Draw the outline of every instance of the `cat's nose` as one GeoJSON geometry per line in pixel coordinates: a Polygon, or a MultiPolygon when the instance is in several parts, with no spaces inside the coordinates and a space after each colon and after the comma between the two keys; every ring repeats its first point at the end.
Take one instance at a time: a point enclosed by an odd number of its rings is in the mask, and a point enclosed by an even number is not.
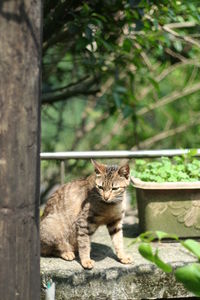
{"type": "Polygon", "coordinates": [[[104,192],[104,199],[107,200],[108,200],[110,196],[110,192],[104,192]]]}

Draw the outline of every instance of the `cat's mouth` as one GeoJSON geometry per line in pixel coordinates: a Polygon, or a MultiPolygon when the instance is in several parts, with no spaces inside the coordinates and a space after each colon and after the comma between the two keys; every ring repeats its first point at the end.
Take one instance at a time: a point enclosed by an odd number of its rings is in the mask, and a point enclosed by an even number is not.
{"type": "Polygon", "coordinates": [[[122,198],[107,199],[103,198],[102,197],[102,201],[106,203],[107,204],[113,204],[118,203],[122,201],[122,198]]]}

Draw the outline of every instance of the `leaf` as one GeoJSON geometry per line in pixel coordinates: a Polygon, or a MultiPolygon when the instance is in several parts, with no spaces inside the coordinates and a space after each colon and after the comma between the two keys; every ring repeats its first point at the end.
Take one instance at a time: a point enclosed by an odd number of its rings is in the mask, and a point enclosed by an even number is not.
{"type": "Polygon", "coordinates": [[[150,242],[154,240],[155,239],[155,235],[154,232],[150,231],[147,231],[145,232],[141,234],[140,234],[139,238],[140,236],[141,241],[146,242],[150,242]]]}
{"type": "Polygon", "coordinates": [[[178,164],[183,164],[184,160],[185,159],[181,156],[175,156],[173,157],[173,161],[174,161],[178,164]]]}
{"type": "Polygon", "coordinates": [[[118,108],[120,108],[122,103],[122,100],[118,93],[115,93],[114,91],[113,96],[114,100],[117,107],[118,108]]]}
{"type": "Polygon", "coordinates": [[[125,87],[118,85],[116,87],[116,91],[120,93],[126,93],[127,89],[125,87]]]}
{"type": "Polygon", "coordinates": [[[192,264],[190,264],[186,266],[182,267],[176,269],[175,274],[176,279],[184,285],[186,289],[187,289],[192,292],[197,296],[200,296],[200,264],[196,263],[192,264]]]}
{"type": "Polygon", "coordinates": [[[132,43],[130,39],[126,38],[123,43],[123,50],[127,52],[131,52],[130,51],[132,47],[132,43]]]}
{"type": "Polygon", "coordinates": [[[90,12],[90,8],[85,2],[82,7],[83,12],[86,14],[88,14],[90,12]]]}
{"type": "Polygon", "coordinates": [[[139,252],[144,258],[153,263],[162,270],[167,273],[173,272],[172,271],[172,267],[168,264],[167,264],[163,261],[161,259],[158,255],[158,250],[157,248],[155,254],[153,253],[151,245],[147,243],[141,243],[138,248],[139,252]]]}
{"type": "Polygon", "coordinates": [[[92,15],[90,16],[95,17],[102,21],[106,23],[107,21],[106,17],[98,13],[92,13],[92,15]]]}
{"type": "Polygon", "coordinates": [[[191,157],[195,156],[198,152],[198,150],[196,149],[190,149],[187,155],[190,157],[191,157]]]}
{"type": "Polygon", "coordinates": [[[162,240],[164,238],[168,238],[178,240],[178,236],[174,235],[169,235],[171,234],[161,231],[157,231],[155,232],[159,240],[162,240]]]}
{"type": "Polygon", "coordinates": [[[139,242],[140,242],[140,238],[138,237],[136,238],[135,238],[128,244],[128,248],[129,247],[139,242]]]}
{"type": "Polygon", "coordinates": [[[90,41],[92,40],[92,31],[90,27],[88,25],[85,29],[85,34],[87,39],[90,41]]]}
{"type": "Polygon", "coordinates": [[[157,19],[154,19],[153,22],[155,29],[156,30],[158,30],[158,23],[157,19]]]}
{"type": "Polygon", "coordinates": [[[138,164],[136,159],[135,169],[140,172],[139,178],[145,181],[162,182],[169,182],[188,181],[186,182],[196,181],[200,180],[200,175],[199,171],[200,167],[200,160],[191,158],[196,154],[196,149],[192,149],[189,153],[185,158],[177,156],[170,160],[170,159],[166,157],[162,157],[159,161],[153,161],[146,163],[144,161],[144,166],[142,167],[138,164]]]}
{"type": "Polygon", "coordinates": [[[152,249],[153,248],[149,245],[151,244],[145,243],[141,243],[138,248],[139,253],[146,259],[150,261],[150,262],[154,262],[154,257],[152,249]]]}
{"type": "Polygon", "coordinates": [[[125,119],[131,116],[133,112],[133,110],[131,106],[127,105],[125,105],[122,111],[122,112],[124,119],[125,119]]]}
{"type": "Polygon", "coordinates": [[[139,166],[140,165],[145,165],[146,164],[145,160],[141,159],[139,159],[135,161],[135,165],[139,166]]]}
{"type": "Polygon", "coordinates": [[[84,38],[86,37],[81,37],[78,41],[76,45],[76,46],[77,51],[79,51],[83,49],[87,46],[89,42],[88,39],[84,38]]]}
{"type": "Polygon", "coordinates": [[[110,44],[104,40],[102,39],[100,39],[101,43],[107,51],[113,51],[114,50],[112,45],[110,42],[110,44]]]}
{"type": "Polygon", "coordinates": [[[164,272],[169,273],[173,271],[171,270],[173,270],[171,265],[168,264],[161,260],[159,256],[158,255],[158,249],[156,249],[156,252],[154,256],[154,259],[156,266],[163,270],[164,272]]]}
{"type": "Polygon", "coordinates": [[[157,91],[160,91],[158,82],[155,80],[153,79],[155,78],[149,77],[149,80],[157,91]]]}
{"type": "Polygon", "coordinates": [[[175,49],[179,52],[181,52],[183,48],[182,45],[181,41],[177,40],[175,40],[173,44],[174,44],[175,49]]]}
{"type": "Polygon", "coordinates": [[[200,243],[196,241],[191,239],[188,239],[184,241],[183,240],[182,245],[196,256],[197,256],[197,257],[200,261],[200,243]]]}

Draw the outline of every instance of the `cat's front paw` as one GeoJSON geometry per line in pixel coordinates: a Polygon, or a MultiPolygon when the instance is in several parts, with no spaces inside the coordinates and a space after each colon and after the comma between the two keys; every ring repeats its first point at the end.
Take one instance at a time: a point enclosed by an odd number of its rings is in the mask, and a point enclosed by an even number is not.
{"type": "Polygon", "coordinates": [[[86,269],[92,269],[94,266],[94,260],[90,259],[86,259],[81,261],[82,266],[86,269]]]}
{"type": "Polygon", "coordinates": [[[133,260],[131,256],[129,255],[123,255],[125,256],[119,257],[120,262],[124,264],[131,264],[133,260]]]}
{"type": "Polygon", "coordinates": [[[71,261],[75,259],[75,255],[74,252],[63,252],[62,254],[61,252],[61,256],[60,254],[61,258],[62,258],[68,261],[71,261]]]}

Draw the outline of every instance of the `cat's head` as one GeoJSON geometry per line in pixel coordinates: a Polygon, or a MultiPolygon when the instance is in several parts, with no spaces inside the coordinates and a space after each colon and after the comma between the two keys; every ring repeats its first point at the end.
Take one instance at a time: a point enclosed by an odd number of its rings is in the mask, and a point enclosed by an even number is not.
{"type": "Polygon", "coordinates": [[[103,201],[110,203],[115,202],[122,201],[122,195],[126,188],[129,184],[130,180],[130,171],[129,166],[128,164],[121,166],[111,165],[107,165],[94,161],[96,160],[91,160],[95,170],[96,176],[95,182],[96,184],[96,188],[103,201]]]}

